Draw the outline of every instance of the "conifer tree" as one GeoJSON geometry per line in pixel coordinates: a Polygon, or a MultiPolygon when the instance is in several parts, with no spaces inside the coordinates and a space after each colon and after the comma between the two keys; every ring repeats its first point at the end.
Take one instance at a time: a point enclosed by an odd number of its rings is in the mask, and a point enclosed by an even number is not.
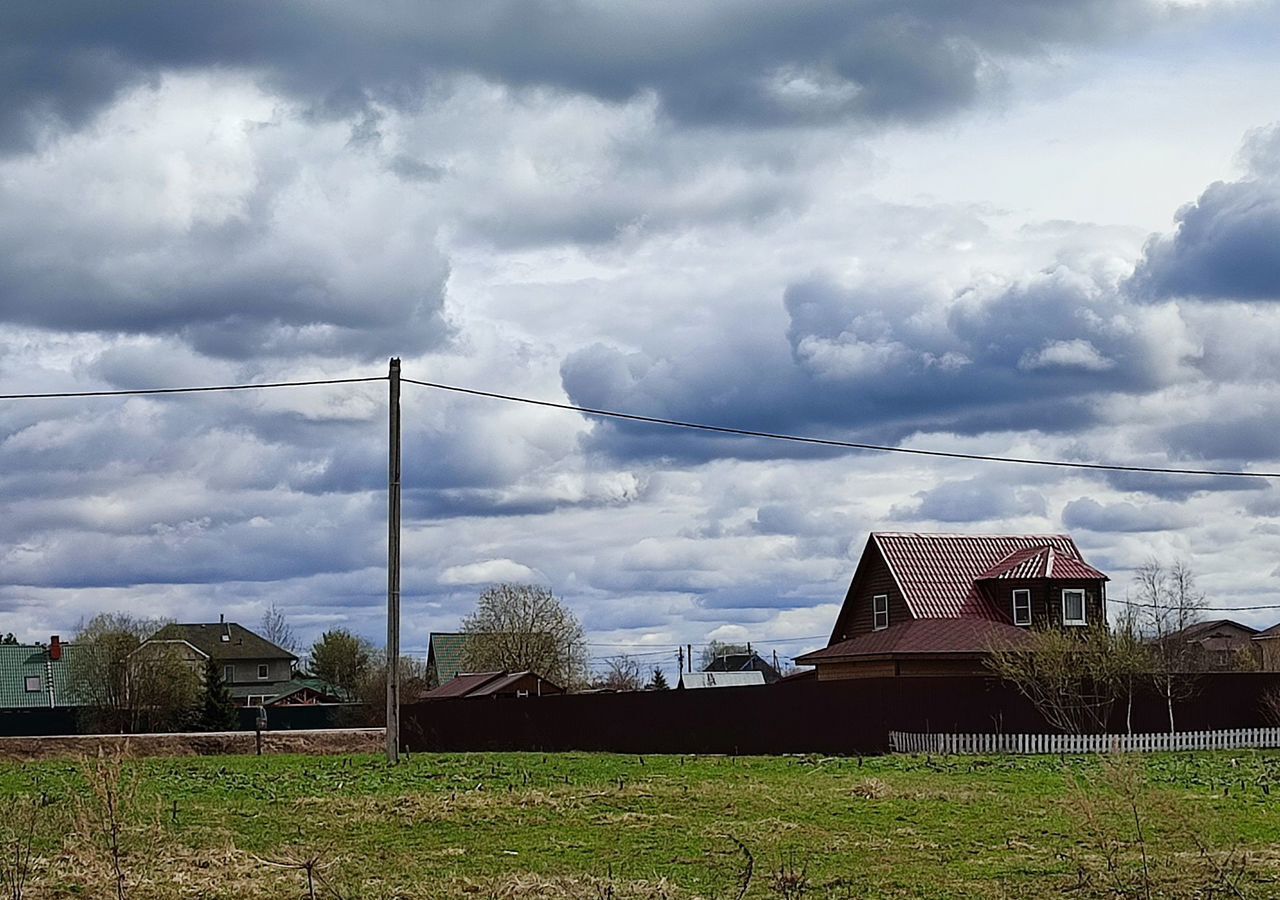
{"type": "Polygon", "coordinates": [[[200,715],[200,727],[206,731],[227,731],[236,730],[239,724],[239,716],[235,704],[223,679],[220,667],[210,658],[206,664],[203,697],[203,705],[200,715]]]}

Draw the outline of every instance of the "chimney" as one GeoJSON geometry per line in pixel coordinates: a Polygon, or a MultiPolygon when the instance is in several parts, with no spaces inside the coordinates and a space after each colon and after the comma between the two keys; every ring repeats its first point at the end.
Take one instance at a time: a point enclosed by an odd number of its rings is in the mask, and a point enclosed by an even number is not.
{"type": "Polygon", "coordinates": [[[48,651],[50,661],[59,661],[62,656],[62,647],[59,635],[51,635],[48,651]]]}
{"type": "Polygon", "coordinates": [[[219,624],[225,624],[225,614],[221,613],[220,614],[219,624]]]}

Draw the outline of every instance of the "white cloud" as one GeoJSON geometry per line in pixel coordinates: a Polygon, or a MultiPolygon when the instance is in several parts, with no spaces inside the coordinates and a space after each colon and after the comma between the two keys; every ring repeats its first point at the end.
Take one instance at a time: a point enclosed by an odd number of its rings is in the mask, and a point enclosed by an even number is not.
{"type": "Polygon", "coordinates": [[[442,584],[451,585],[484,585],[508,582],[523,583],[538,583],[545,581],[536,570],[509,559],[490,559],[463,565],[450,566],[442,571],[439,579],[442,584]]]}
{"type": "Polygon", "coordinates": [[[1038,352],[1026,351],[1019,360],[1018,367],[1025,371],[1033,371],[1043,369],[1071,369],[1089,372],[1101,372],[1113,368],[1115,364],[1112,360],[1105,358],[1088,340],[1074,339],[1069,341],[1048,341],[1038,352]]]}

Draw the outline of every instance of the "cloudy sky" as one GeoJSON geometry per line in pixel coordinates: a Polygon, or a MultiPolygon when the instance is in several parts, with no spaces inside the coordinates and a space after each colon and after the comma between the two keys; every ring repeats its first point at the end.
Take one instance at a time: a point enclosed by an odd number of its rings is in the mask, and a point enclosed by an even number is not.
{"type": "MultiPolygon", "coordinates": [[[[0,16],[0,392],[112,389],[379,375],[396,354],[410,377],[655,416],[931,449],[1143,465],[1280,470],[1280,54],[1277,4],[1154,0],[858,0],[644,0],[354,4],[281,0],[275,4],[4,4],[0,16]]],[[[672,644],[744,638],[788,656],[822,644],[869,530],[1069,531],[1123,598],[1132,568],[1151,557],[1189,559],[1214,605],[1280,604],[1280,485],[1264,480],[1121,476],[790,447],[610,422],[405,386],[404,645],[423,649],[429,631],[452,629],[487,583],[514,579],[549,584],[582,617],[597,655],[629,650],[666,663],[672,644]]],[[[385,636],[386,386],[375,384],[180,397],[0,402],[0,629],[40,640],[100,610],[254,623],[274,600],[306,641],[332,625],[385,636]]],[[[1280,610],[1239,613],[1240,620],[1269,625],[1280,610]]]]}

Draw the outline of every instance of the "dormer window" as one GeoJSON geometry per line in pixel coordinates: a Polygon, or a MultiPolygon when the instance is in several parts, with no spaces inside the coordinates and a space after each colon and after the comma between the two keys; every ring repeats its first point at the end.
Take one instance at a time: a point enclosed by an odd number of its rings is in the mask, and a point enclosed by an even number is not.
{"type": "Polygon", "coordinates": [[[889,622],[888,595],[877,595],[873,597],[873,630],[882,630],[888,627],[889,622]]]}
{"type": "Polygon", "coordinates": [[[1013,623],[1018,626],[1031,626],[1031,593],[1029,589],[1019,589],[1012,591],[1012,607],[1013,623]]]}
{"type": "Polygon", "coordinates": [[[1064,625],[1083,626],[1087,625],[1085,606],[1085,591],[1081,589],[1063,589],[1062,594],[1062,621],[1064,625]]]}

